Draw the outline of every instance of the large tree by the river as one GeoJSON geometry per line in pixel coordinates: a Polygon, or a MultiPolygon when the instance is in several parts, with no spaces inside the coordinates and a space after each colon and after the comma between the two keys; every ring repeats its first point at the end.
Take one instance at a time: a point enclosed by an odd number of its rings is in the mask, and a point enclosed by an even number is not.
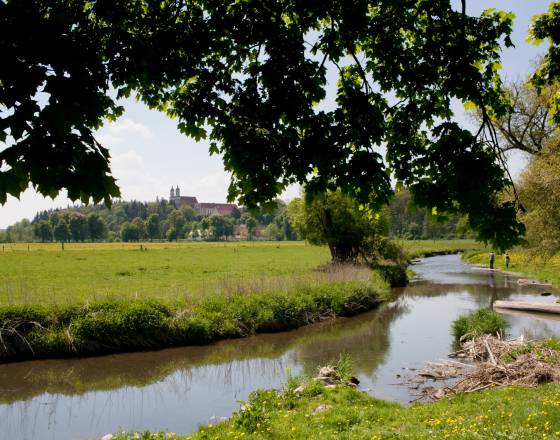
{"type": "Polygon", "coordinates": [[[489,118],[485,117],[478,133],[472,134],[453,121],[452,99],[471,103],[497,116],[504,112],[497,71],[501,45],[510,46],[511,15],[496,11],[470,17],[465,0],[458,11],[446,0],[121,0],[0,0],[0,107],[0,203],[10,194],[17,196],[31,183],[43,194],[53,196],[66,187],[71,199],[107,200],[120,194],[109,169],[109,152],[95,140],[94,132],[107,119],[116,118],[123,112],[116,98],[136,94],[143,102],[176,118],[180,131],[196,139],[209,138],[212,153],[222,153],[225,167],[233,174],[228,196],[251,208],[272,199],[292,182],[306,183],[308,194],[339,188],[373,207],[387,201],[392,192],[390,176],[410,188],[417,202],[439,212],[468,212],[470,226],[479,232],[479,238],[504,248],[516,242],[524,227],[516,220],[516,202],[502,201],[497,195],[510,184],[489,118]]]}

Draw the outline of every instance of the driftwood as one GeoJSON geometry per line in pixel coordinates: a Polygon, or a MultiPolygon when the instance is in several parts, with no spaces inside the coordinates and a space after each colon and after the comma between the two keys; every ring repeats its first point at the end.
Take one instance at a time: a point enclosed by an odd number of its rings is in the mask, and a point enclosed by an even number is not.
{"type": "Polygon", "coordinates": [[[449,357],[455,358],[453,357],[468,359],[472,361],[485,361],[489,359],[491,353],[495,360],[503,353],[517,347],[523,346],[526,343],[522,335],[518,339],[504,340],[501,338],[487,335],[478,338],[461,341],[461,348],[458,350],[449,354],[449,357]]]}
{"type": "Polygon", "coordinates": [[[560,314],[560,303],[529,302],[519,301],[495,301],[493,305],[494,308],[505,309],[510,309],[546,313],[553,313],[560,314]]]}
{"type": "Polygon", "coordinates": [[[431,386],[420,388],[421,395],[417,400],[428,398],[434,400],[461,392],[468,393],[479,391],[494,387],[499,387],[511,385],[534,386],[547,382],[560,383],[560,351],[540,345],[529,345],[522,337],[507,341],[497,337],[487,335],[474,339],[462,342],[461,349],[449,355],[468,359],[471,363],[449,361],[437,362],[428,362],[425,368],[418,372],[419,381],[434,380],[449,380],[454,382],[442,388],[438,388],[431,386]]]}

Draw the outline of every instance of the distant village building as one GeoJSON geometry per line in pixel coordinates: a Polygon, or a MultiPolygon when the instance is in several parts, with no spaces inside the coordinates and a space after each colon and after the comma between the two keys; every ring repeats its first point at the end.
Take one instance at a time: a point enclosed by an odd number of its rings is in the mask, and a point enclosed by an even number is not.
{"type": "Polygon", "coordinates": [[[187,205],[194,209],[199,215],[212,215],[216,214],[221,215],[232,215],[238,208],[235,204],[217,203],[199,203],[196,197],[188,196],[181,196],[178,185],[175,189],[171,186],[169,202],[174,204],[176,208],[187,205]]]}

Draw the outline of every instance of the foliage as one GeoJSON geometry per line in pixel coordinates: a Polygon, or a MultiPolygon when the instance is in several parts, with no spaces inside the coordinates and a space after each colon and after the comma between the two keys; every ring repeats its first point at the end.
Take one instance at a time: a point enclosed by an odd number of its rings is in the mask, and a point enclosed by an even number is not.
{"type": "Polygon", "coordinates": [[[247,228],[248,238],[251,239],[253,238],[256,230],[257,225],[257,221],[252,217],[248,217],[245,223],[247,228]]]}
{"type": "Polygon", "coordinates": [[[548,40],[549,46],[542,64],[532,78],[532,83],[541,91],[547,89],[547,85],[555,87],[555,93],[550,94],[549,99],[552,116],[557,124],[560,123],[560,90],[559,86],[560,82],[560,2],[554,1],[550,3],[548,12],[535,16],[530,31],[530,36],[532,40],[538,44],[544,40],[548,40]]]}
{"type": "Polygon", "coordinates": [[[373,268],[380,269],[382,273],[392,285],[404,285],[406,281],[406,269],[408,262],[405,253],[396,245],[380,235],[380,230],[384,229],[384,223],[380,214],[376,215],[360,207],[356,201],[338,190],[314,197],[310,202],[306,203],[302,200],[293,200],[289,206],[288,211],[295,226],[299,231],[300,235],[312,244],[328,246],[334,263],[348,262],[365,263],[373,268]]]}
{"type": "Polygon", "coordinates": [[[131,223],[137,227],[138,231],[139,239],[142,240],[147,238],[145,223],[140,217],[137,217],[133,219],[131,223]]]}
{"type": "Polygon", "coordinates": [[[521,216],[527,227],[526,243],[533,253],[541,256],[550,257],[560,251],[560,181],[558,177],[560,173],[560,133],[549,141],[539,156],[532,157],[526,168],[520,176],[520,182],[518,186],[519,196],[527,211],[521,216]]]}
{"type": "Polygon", "coordinates": [[[474,338],[488,334],[494,335],[498,333],[503,333],[507,326],[507,321],[498,313],[491,309],[480,309],[467,315],[461,316],[452,323],[452,334],[457,340],[465,337],[474,338]]]}
{"type": "Polygon", "coordinates": [[[150,214],[150,215],[146,221],[146,231],[147,235],[150,240],[156,239],[160,237],[160,222],[159,217],[158,215],[154,213],[155,214],[150,214]]]}
{"type": "Polygon", "coordinates": [[[179,232],[178,231],[175,227],[171,226],[168,230],[167,229],[166,236],[169,241],[175,241],[177,240],[179,236],[179,232]]]}
{"type": "Polygon", "coordinates": [[[107,227],[103,219],[99,215],[95,213],[91,213],[87,218],[88,222],[89,232],[89,236],[92,241],[101,240],[106,236],[107,232],[107,227]]]}
{"type": "Polygon", "coordinates": [[[234,229],[234,223],[232,219],[225,216],[217,215],[213,215],[208,218],[208,222],[209,226],[210,236],[213,240],[217,240],[228,237],[233,235],[234,229]]]}
{"type": "MultiPolygon", "coordinates": [[[[68,225],[71,216],[76,212],[88,217],[88,231],[79,238],[114,241],[119,240],[122,225],[126,222],[133,222],[139,227],[142,239],[169,239],[169,229],[175,227],[171,234],[171,240],[185,239],[217,239],[211,233],[211,224],[187,205],[177,209],[165,200],[159,199],[154,202],[121,201],[114,202],[112,208],[108,209],[102,205],[76,206],[70,208],[40,211],[36,214],[31,223],[25,221],[9,227],[0,242],[21,241],[32,241],[33,229],[38,222],[49,221],[53,229],[62,222],[68,225]]],[[[437,238],[455,238],[472,237],[473,233],[468,228],[466,218],[455,215],[433,215],[423,208],[414,207],[412,197],[409,190],[402,190],[397,193],[388,207],[381,208],[375,221],[377,231],[382,234],[408,239],[437,238]]],[[[276,200],[274,206],[249,213],[244,208],[239,218],[231,217],[234,221],[234,234],[237,239],[250,239],[294,240],[301,239],[288,211],[288,207],[282,200],[276,200]],[[246,236],[241,224],[246,226],[246,236]]],[[[61,241],[67,242],[74,239],[69,231],[61,241]]],[[[59,229],[63,231],[63,225],[59,229]]]]}
{"type": "MultiPolygon", "coordinates": [[[[94,139],[93,132],[105,118],[113,120],[122,113],[110,90],[119,98],[135,93],[140,100],[178,120],[179,131],[198,140],[209,137],[211,154],[221,154],[227,171],[233,173],[228,195],[250,209],[270,201],[291,183],[306,183],[312,194],[340,188],[373,207],[387,201],[392,193],[390,175],[410,188],[418,204],[441,211],[469,213],[469,223],[482,241],[490,241],[500,248],[510,247],[524,230],[515,219],[516,205],[495,197],[510,184],[491,145],[452,122],[454,100],[471,103],[500,115],[504,111],[498,74],[500,43],[511,47],[512,14],[490,10],[473,17],[446,0],[288,2],[137,1],[109,2],[10,0],[0,3],[0,50],[7,66],[0,71],[0,81],[4,86],[0,102],[6,109],[0,125],[1,140],[11,137],[10,146],[0,152],[0,202],[5,202],[7,194],[19,195],[31,181],[43,195],[54,196],[65,186],[71,199],[108,201],[119,193],[108,167],[109,152],[94,139]],[[337,73],[335,99],[329,111],[316,106],[326,100],[328,67],[337,73]],[[386,163],[378,151],[380,145],[387,148],[386,163]]],[[[542,18],[535,33],[549,28],[542,18]]]]}
{"type": "Polygon", "coordinates": [[[122,241],[126,242],[135,241],[139,241],[141,237],[139,228],[135,223],[125,222],[121,228],[121,237],[122,241]]]}
{"type": "Polygon", "coordinates": [[[303,238],[315,245],[328,245],[332,260],[336,262],[354,261],[363,255],[363,243],[366,237],[375,234],[375,221],[369,217],[366,211],[361,210],[357,202],[339,190],[333,192],[329,192],[316,197],[307,203],[302,199],[296,199],[291,202],[288,208],[289,215],[295,227],[303,238]]]}
{"type": "Polygon", "coordinates": [[[264,232],[266,237],[270,240],[280,240],[284,237],[282,233],[276,224],[272,223],[266,227],[264,232]]]}
{"type": "Polygon", "coordinates": [[[171,228],[173,228],[177,231],[179,231],[177,233],[182,230],[185,225],[185,218],[182,211],[178,210],[174,209],[176,210],[171,211],[168,217],[168,221],[171,228]]]}
{"type": "Polygon", "coordinates": [[[479,109],[474,110],[473,115],[479,124],[483,124],[485,117],[489,117],[497,131],[500,146],[502,151],[518,150],[532,155],[539,153],[558,128],[552,119],[551,110],[551,99],[560,92],[560,83],[536,89],[530,80],[524,81],[518,80],[505,84],[503,100],[508,103],[508,108],[505,114],[498,116],[492,114],[486,115],[479,109]]]}
{"type": "Polygon", "coordinates": [[[175,205],[163,199],[158,199],[154,202],[120,201],[113,202],[111,210],[102,205],[79,206],[38,212],[30,224],[27,220],[8,227],[6,237],[2,241],[32,241],[34,224],[43,221],[48,221],[54,229],[60,222],[69,225],[72,217],[87,216],[88,226],[77,227],[77,235],[70,234],[64,241],[105,240],[114,241],[120,238],[122,225],[127,222],[134,223],[139,229],[140,239],[156,239],[165,238],[173,240],[202,238],[212,240],[227,239],[235,235],[237,240],[248,238],[249,232],[245,235],[241,224],[256,222],[251,228],[251,238],[265,238],[265,228],[272,223],[278,228],[274,235],[274,240],[293,240],[298,239],[286,213],[286,204],[279,200],[265,210],[257,210],[251,215],[244,208],[242,214],[236,210],[230,216],[224,216],[211,220],[199,214],[187,205],[176,209],[175,205]]]}
{"type": "Polygon", "coordinates": [[[95,202],[120,195],[108,164],[109,152],[95,140],[93,132],[102,125],[105,118],[120,115],[122,111],[108,95],[110,86],[109,74],[103,66],[105,59],[101,49],[102,41],[87,18],[83,3],[64,1],[46,3],[28,0],[0,2],[0,50],[10,67],[2,70],[0,77],[0,104],[6,110],[0,120],[0,141],[5,142],[8,135],[13,140],[0,154],[0,203],[5,203],[7,194],[18,196],[32,182],[42,195],[55,197],[63,186],[67,188],[69,197],[73,200],[80,199],[86,203],[91,196],[95,202]],[[22,32],[23,25],[31,32],[22,32]]]}
{"type": "Polygon", "coordinates": [[[56,225],[53,230],[53,235],[55,239],[56,240],[62,243],[69,241],[71,236],[69,227],[65,221],[62,221],[57,224],[56,225]]]}
{"type": "Polygon", "coordinates": [[[34,224],[34,232],[35,236],[39,238],[43,243],[47,241],[52,241],[53,233],[51,225],[48,221],[43,220],[34,224]]]}
{"type": "Polygon", "coordinates": [[[424,208],[414,206],[412,196],[409,190],[405,188],[397,192],[389,205],[385,214],[387,218],[389,233],[392,236],[411,240],[424,239],[460,238],[473,237],[473,233],[468,230],[468,218],[460,215],[442,215],[424,208]]]}
{"type": "Polygon", "coordinates": [[[87,217],[83,214],[78,212],[72,212],[69,217],[68,224],[71,234],[73,241],[85,241],[89,234],[89,230],[88,221],[87,217]]]}

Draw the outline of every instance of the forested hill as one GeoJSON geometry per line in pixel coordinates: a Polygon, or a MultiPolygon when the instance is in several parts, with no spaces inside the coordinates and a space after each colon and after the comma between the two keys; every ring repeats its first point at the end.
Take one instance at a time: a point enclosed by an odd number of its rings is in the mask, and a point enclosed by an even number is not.
{"type": "MultiPolygon", "coordinates": [[[[229,215],[201,215],[189,206],[176,207],[165,199],[159,199],[154,202],[118,201],[109,209],[102,205],[78,206],[38,212],[32,221],[25,219],[0,232],[0,242],[62,241],[131,241],[164,239],[169,240],[180,240],[184,239],[199,240],[251,239],[294,240],[300,238],[290,219],[288,205],[277,199],[276,207],[268,212],[249,213],[243,207],[229,215]]],[[[439,221],[426,209],[412,206],[410,193],[405,190],[396,194],[390,205],[382,209],[380,215],[386,235],[410,239],[462,238],[472,236],[467,230],[465,217],[452,216],[444,221],[439,221]]]]}

